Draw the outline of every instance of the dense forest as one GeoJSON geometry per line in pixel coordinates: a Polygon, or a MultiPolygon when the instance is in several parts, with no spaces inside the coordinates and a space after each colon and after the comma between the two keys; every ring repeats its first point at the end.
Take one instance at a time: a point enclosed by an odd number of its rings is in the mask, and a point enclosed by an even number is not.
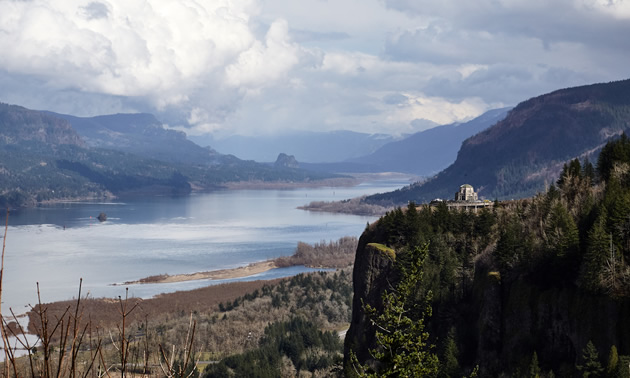
{"type": "Polygon", "coordinates": [[[412,202],[405,211],[399,208],[388,213],[365,231],[360,240],[354,268],[355,294],[351,327],[346,342],[346,372],[355,371],[349,358],[351,351],[357,355],[357,363],[366,363],[382,375],[390,367],[386,364],[374,364],[375,352],[386,348],[370,309],[385,311],[392,300],[383,295],[396,287],[395,282],[404,280],[405,267],[416,249],[424,246],[427,255],[422,264],[422,274],[412,298],[402,303],[410,308],[428,299],[433,312],[415,311],[412,318],[426,322],[427,336],[417,335],[428,351],[441,361],[434,375],[451,376],[469,374],[477,365],[481,376],[511,375],[522,376],[535,369],[537,376],[628,376],[627,368],[630,352],[630,261],[630,140],[624,135],[603,147],[595,168],[588,160],[573,160],[563,166],[559,180],[545,192],[524,200],[496,202],[493,208],[475,212],[450,210],[445,203],[417,208],[412,202]]]}

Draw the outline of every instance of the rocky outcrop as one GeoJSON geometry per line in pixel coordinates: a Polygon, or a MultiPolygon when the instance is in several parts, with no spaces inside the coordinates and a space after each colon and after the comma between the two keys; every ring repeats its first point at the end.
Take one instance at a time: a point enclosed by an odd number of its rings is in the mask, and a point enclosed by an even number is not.
{"type": "Polygon", "coordinates": [[[277,168],[295,168],[295,169],[299,168],[299,164],[293,155],[288,155],[284,153],[280,153],[274,165],[277,168]]]}
{"type": "Polygon", "coordinates": [[[388,288],[390,283],[396,280],[393,264],[394,260],[391,255],[368,243],[377,243],[382,241],[382,234],[375,224],[366,229],[359,240],[353,271],[353,284],[354,292],[352,317],[350,327],[346,335],[344,348],[346,360],[350,351],[354,352],[360,361],[366,361],[370,359],[369,349],[375,346],[375,329],[370,323],[363,310],[363,304],[369,304],[378,309],[382,309],[382,294],[384,289],[388,288]]]}

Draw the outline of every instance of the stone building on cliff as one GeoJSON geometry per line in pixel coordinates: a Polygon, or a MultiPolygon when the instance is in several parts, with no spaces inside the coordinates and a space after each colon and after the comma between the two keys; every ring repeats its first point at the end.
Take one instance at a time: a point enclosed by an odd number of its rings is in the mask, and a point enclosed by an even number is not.
{"type": "Polygon", "coordinates": [[[455,201],[473,202],[478,201],[478,196],[474,189],[471,185],[467,184],[465,184],[460,186],[459,191],[455,193],[455,201]]]}

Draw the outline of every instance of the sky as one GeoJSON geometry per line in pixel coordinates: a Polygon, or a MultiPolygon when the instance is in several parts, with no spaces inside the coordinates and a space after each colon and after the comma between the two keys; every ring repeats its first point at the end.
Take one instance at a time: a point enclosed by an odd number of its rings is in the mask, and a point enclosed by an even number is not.
{"type": "Polygon", "coordinates": [[[153,113],[169,127],[186,131],[190,135],[260,135],[296,130],[325,131],[342,129],[370,133],[404,134],[419,131],[436,125],[468,120],[492,108],[515,105],[523,100],[561,88],[630,78],[630,0],[292,0],[0,0],[0,102],[80,116],[133,112],[153,113]]]}

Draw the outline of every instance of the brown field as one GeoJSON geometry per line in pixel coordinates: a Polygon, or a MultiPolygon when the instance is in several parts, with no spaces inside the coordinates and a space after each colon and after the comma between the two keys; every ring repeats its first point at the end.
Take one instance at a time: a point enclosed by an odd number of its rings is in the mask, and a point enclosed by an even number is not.
{"type": "MultiPolygon", "coordinates": [[[[125,300],[107,298],[73,300],[44,304],[29,313],[29,330],[43,336],[41,347],[33,348],[28,357],[10,359],[11,367],[17,376],[44,376],[43,372],[51,371],[59,376],[98,376],[104,369],[115,374],[126,372],[133,376],[139,374],[144,377],[185,376],[175,365],[164,367],[165,360],[182,362],[190,357],[193,364],[204,361],[216,360],[257,347],[267,325],[299,316],[309,319],[321,329],[336,330],[347,327],[351,312],[351,267],[342,270],[307,273],[291,277],[265,281],[239,282],[219,285],[193,290],[160,295],[151,299],[130,298],[125,300]],[[46,332],[40,332],[42,323],[48,326],[46,332]]],[[[342,241],[325,245],[347,244],[342,241]]]]}
{"type": "MultiPolygon", "coordinates": [[[[139,304],[127,319],[131,323],[155,319],[162,316],[188,314],[196,312],[212,312],[216,310],[219,303],[231,301],[266,285],[273,285],[282,279],[242,282],[236,282],[210,286],[193,290],[159,295],[151,299],[129,298],[127,308],[139,304]]],[[[90,319],[92,323],[104,328],[114,327],[121,322],[120,301],[109,298],[90,298],[80,300],[83,313],[83,319],[90,319]]],[[[50,319],[60,318],[67,308],[74,310],[77,300],[69,300],[43,304],[50,319]]],[[[40,327],[38,323],[37,306],[32,310],[28,312],[29,320],[28,331],[34,333],[40,327]]]]}

